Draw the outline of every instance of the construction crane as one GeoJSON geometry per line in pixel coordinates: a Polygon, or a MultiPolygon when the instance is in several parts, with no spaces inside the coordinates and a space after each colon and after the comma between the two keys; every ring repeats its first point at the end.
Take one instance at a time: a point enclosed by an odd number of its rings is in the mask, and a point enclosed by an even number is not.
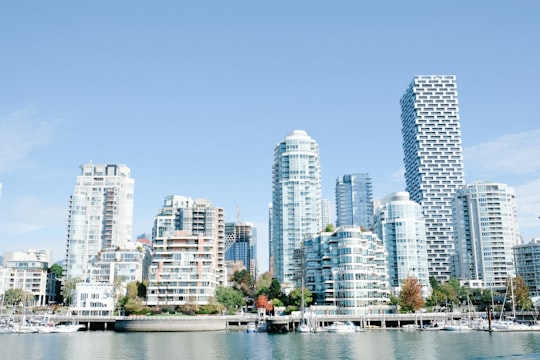
{"type": "Polygon", "coordinates": [[[536,216],[538,220],[539,219],[540,221],[540,214],[534,211],[526,206],[521,205],[523,206],[522,207],[528,211],[536,216]]]}

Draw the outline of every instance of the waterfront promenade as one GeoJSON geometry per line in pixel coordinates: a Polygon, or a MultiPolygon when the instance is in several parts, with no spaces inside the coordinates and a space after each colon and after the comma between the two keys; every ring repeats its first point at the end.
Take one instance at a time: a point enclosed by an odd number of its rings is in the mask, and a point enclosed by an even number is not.
{"type": "MultiPolygon", "coordinates": [[[[81,316],[65,314],[45,315],[4,315],[3,319],[9,319],[13,321],[19,321],[24,318],[27,320],[33,317],[45,317],[50,321],[57,323],[75,322],[85,326],[84,330],[112,330],[122,332],[161,332],[184,331],[216,331],[245,329],[248,323],[259,321],[257,314],[244,314],[234,315],[209,315],[183,316],[179,315],[161,316],[81,316]]],[[[487,317],[485,312],[466,313],[456,312],[443,313],[436,312],[434,313],[383,314],[370,314],[354,316],[344,315],[318,315],[314,318],[318,326],[322,327],[337,321],[351,321],[363,328],[391,329],[404,327],[404,325],[413,324],[420,327],[430,323],[451,320],[459,320],[463,318],[472,318],[487,317]]],[[[281,332],[294,331],[301,320],[300,316],[288,315],[284,316],[271,316],[264,318],[270,331],[281,332]]],[[[517,312],[516,318],[526,320],[537,320],[538,312],[517,312]]],[[[500,314],[495,313],[493,318],[498,318],[500,314]]]]}

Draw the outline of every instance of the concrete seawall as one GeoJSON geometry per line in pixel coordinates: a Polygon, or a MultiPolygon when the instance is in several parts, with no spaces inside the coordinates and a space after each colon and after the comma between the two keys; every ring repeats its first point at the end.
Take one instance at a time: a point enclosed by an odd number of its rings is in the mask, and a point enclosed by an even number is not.
{"type": "Polygon", "coordinates": [[[227,322],[224,317],[197,317],[193,318],[187,317],[131,317],[124,319],[117,319],[115,325],[115,331],[122,332],[157,332],[208,331],[223,331],[227,329],[227,322]]]}

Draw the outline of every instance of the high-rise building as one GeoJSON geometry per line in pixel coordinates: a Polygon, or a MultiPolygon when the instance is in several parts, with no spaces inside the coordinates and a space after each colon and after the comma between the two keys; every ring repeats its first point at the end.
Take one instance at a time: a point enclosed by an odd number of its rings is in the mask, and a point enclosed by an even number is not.
{"type": "Polygon", "coordinates": [[[416,277],[422,286],[422,294],[426,299],[430,293],[426,239],[425,232],[425,223],[421,206],[417,203],[409,199],[409,194],[405,192],[398,192],[389,195],[381,201],[375,212],[374,229],[385,246],[387,252],[389,277],[390,286],[395,289],[400,288],[407,277],[416,277]]]}
{"type": "Polygon", "coordinates": [[[458,188],[464,185],[464,176],[460,124],[457,93],[456,77],[452,75],[415,76],[400,100],[401,112],[406,189],[411,199],[422,206],[426,225],[429,271],[438,281],[447,281],[452,273],[452,259],[454,248],[452,209],[452,200],[458,188]]]}
{"type": "Polygon", "coordinates": [[[255,254],[256,246],[256,232],[254,227],[252,224],[244,222],[225,223],[225,236],[226,240],[225,251],[225,261],[230,262],[241,262],[245,269],[249,271],[252,276],[256,279],[256,258],[255,254]]]}
{"type": "Polygon", "coordinates": [[[133,209],[134,181],[130,176],[130,169],[125,165],[99,165],[90,163],[81,166],[81,175],[78,176],[74,191],[70,198],[68,218],[68,227],[66,253],[65,272],[67,279],[73,279],[88,280],[91,274],[91,266],[98,258],[98,254],[102,249],[115,248],[124,248],[131,239],[132,233],[133,209]]]}
{"type": "Polygon", "coordinates": [[[517,212],[514,191],[508,185],[486,181],[469,184],[459,189],[455,195],[454,210],[454,227],[456,243],[456,275],[460,280],[472,282],[482,281],[484,287],[496,289],[505,289],[507,277],[514,274],[513,247],[521,242],[517,217],[517,212]]]}
{"type": "Polygon", "coordinates": [[[350,174],[338,177],[336,181],[336,187],[335,191],[336,199],[336,213],[337,217],[336,224],[337,227],[352,226],[357,226],[369,229],[373,214],[373,201],[372,180],[368,173],[357,173],[355,174],[350,174]]]}
{"type": "Polygon", "coordinates": [[[273,171],[272,226],[272,247],[273,269],[276,277],[284,287],[293,287],[298,276],[298,270],[294,258],[295,249],[299,249],[306,238],[317,233],[322,230],[321,201],[321,178],[319,152],[319,145],[303,130],[294,130],[285,137],[275,148],[273,171]]]}
{"type": "MultiPolygon", "coordinates": [[[[529,296],[537,301],[540,299],[540,260],[540,238],[535,238],[528,243],[518,245],[513,248],[515,269],[516,271],[516,275],[522,277],[529,290],[529,296]]],[[[538,304],[534,305],[538,307],[538,304]]]]}
{"type": "Polygon", "coordinates": [[[330,213],[330,200],[328,199],[322,199],[321,202],[321,206],[322,226],[324,228],[326,228],[326,226],[332,223],[330,213]]]}
{"type": "Polygon", "coordinates": [[[154,222],[153,237],[154,256],[149,271],[149,283],[147,291],[147,305],[173,306],[191,303],[202,305],[207,303],[215,294],[217,287],[225,283],[225,266],[224,262],[225,242],[225,233],[224,212],[222,208],[215,207],[206,199],[196,199],[193,203],[190,198],[178,196],[167,196],[164,205],[157,215],[154,222]]]}

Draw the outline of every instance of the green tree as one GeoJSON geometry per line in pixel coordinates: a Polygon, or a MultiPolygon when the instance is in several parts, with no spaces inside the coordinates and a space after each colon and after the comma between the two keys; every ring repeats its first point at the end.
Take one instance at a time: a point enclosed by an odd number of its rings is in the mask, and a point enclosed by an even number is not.
{"type": "Polygon", "coordinates": [[[65,305],[70,305],[72,301],[72,297],[74,293],[77,283],[81,282],[81,278],[75,277],[77,278],[65,279],[64,280],[64,281],[62,293],[65,305]]]}
{"type": "Polygon", "coordinates": [[[13,305],[15,306],[19,305],[22,301],[24,297],[24,293],[23,289],[17,288],[15,289],[9,289],[5,291],[4,296],[4,300],[5,304],[9,305],[13,305]]]}
{"type": "Polygon", "coordinates": [[[256,281],[255,284],[255,292],[254,294],[256,299],[259,295],[264,295],[268,296],[268,292],[272,282],[272,272],[268,271],[259,276],[256,281]]]}
{"type": "Polygon", "coordinates": [[[492,292],[490,289],[472,289],[470,297],[470,299],[472,303],[476,307],[477,311],[482,311],[486,310],[487,307],[491,305],[493,297],[492,292]]]}
{"type": "Polygon", "coordinates": [[[216,298],[218,302],[224,306],[229,314],[234,314],[237,308],[244,306],[246,303],[243,294],[239,291],[229,287],[218,287],[216,294],[216,298]]]}
{"type": "Polygon", "coordinates": [[[137,282],[131,282],[127,284],[126,289],[126,297],[129,299],[136,299],[138,296],[138,286],[137,282]]]}
{"type": "Polygon", "coordinates": [[[148,281],[146,280],[141,281],[143,282],[137,282],[137,296],[144,299],[145,298],[146,298],[148,283],[148,281]]]}
{"type": "Polygon", "coordinates": [[[422,293],[421,292],[422,286],[416,277],[407,277],[403,282],[399,297],[399,302],[402,312],[411,312],[416,311],[424,306],[425,303],[422,297],[422,293]]]}
{"type": "Polygon", "coordinates": [[[429,282],[432,289],[435,290],[439,289],[440,285],[440,284],[434,275],[429,277],[429,282]]]}
{"type": "Polygon", "coordinates": [[[512,290],[510,287],[511,283],[513,286],[513,300],[515,304],[516,309],[521,310],[533,310],[533,305],[532,301],[529,295],[529,290],[522,277],[518,276],[512,279],[512,281],[507,281],[507,294],[512,294],[512,290]]]}
{"type": "Polygon", "coordinates": [[[457,292],[454,286],[453,286],[447,282],[442,284],[441,284],[439,289],[444,298],[445,303],[450,304],[448,305],[460,303],[459,302],[458,294],[457,292]]]}
{"type": "Polygon", "coordinates": [[[127,299],[124,305],[123,303],[123,308],[125,312],[126,315],[135,314],[141,314],[143,311],[144,307],[141,301],[133,298],[127,298],[127,299]]]}
{"type": "Polygon", "coordinates": [[[335,226],[332,224],[327,224],[325,230],[325,232],[328,232],[333,233],[335,230],[335,226]]]}
{"type": "Polygon", "coordinates": [[[390,298],[389,305],[399,305],[399,297],[394,295],[390,295],[390,298]]]}
{"type": "Polygon", "coordinates": [[[197,312],[199,314],[219,314],[223,310],[224,306],[218,302],[217,301],[214,297],[213,297],[209,299],[208,304],[202,305],[197,312]]]}
{"type": "Polygon", "coordinates": [[[282,295],[281,286],[278,279],[276,278],[272,278],[272,281],[270,286],[268,290],[268,298],[272,299],[277,298],[282,298],[282,295]]]}
{"type": "MultiPolygon", "coordinates": [[[[288,304],[294,306],[295,306],[299,309],[301,308],[302,304],[302,290],[298,288],[292,290],[289,294],[288,299],[288,304]]],[[[306,288],[304,288],[304,304],[306,307],[313,302],[312,294],[310,290],[306,288]]]]}
{"type": "Polygon", "coordinates": [[[61,279],[63,275],[63,267],[58,264],[53,264],[49,269],[49,273],[51,273],[55,275],[56,279],[61,279]]]}
{"type": "Polygon", "coordinates": [[[233,274],[234,288],[240,291],[245,295],[243,296],[252,297],[253,295],[254,281],[252,275],[248,271],[244,269],[245,270],[237,271],[233,274]]]}

